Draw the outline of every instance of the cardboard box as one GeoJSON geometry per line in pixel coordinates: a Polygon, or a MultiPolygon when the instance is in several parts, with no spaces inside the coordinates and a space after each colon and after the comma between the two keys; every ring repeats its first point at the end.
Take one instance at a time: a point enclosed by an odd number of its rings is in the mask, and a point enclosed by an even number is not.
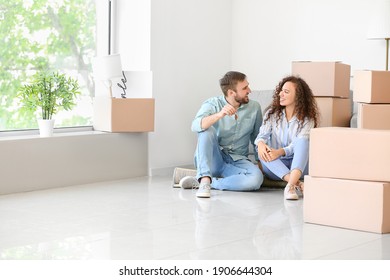
{"type": "Polygon", "coordinates": [[[309,160],[309,175],[317,177],[348,179],[374,181],[390,182],[390,130],[375,130],[352,128],[331,127],[313,128],[310,133],[309,160]]]}
{"type": "Polygon", "coordinates": [[[319,127],[331,127],[335,126],[342,127],[350,127],[350,122],[352,115],[352,103],[351,99],[347,98],[320,97],[315,97],[319,109],[320,115],[320,123],[319,127]]]}
{"type": "Polygon", "coordinates": [[[147,132],[154,131],[154,111],[155,103],[153,98],[113,98],[102,96],[95,96],[93,104],[94,115],[93,122],[93,126],[95,130],[111,132],[147,132]]]}
{"type": "Polygon", "coordinates": [[[317,178],[305,175],[304,221],[305,222],[312,223],[378,233],[390,233],[390,183],[346,180],[326,178],[317,178]]]}
{"type": "Polygon", "coordinates": [[[315,96],[328,96],[350,98],[350,75],[351,69],[350,65],[339,63],[341,62],[313,62],[307,61],[305,62],[292,62],[292,74],[297,75],[304,79],[312,90],[315,96]]]}
{"type": "Polygon", "coordinates": [[[354,86],[353,99],[355,102],[368,103],[390,103],[390,71],[378,71],[362,70],[358,70],[354,72],[354,86]]]}
{"type": "Polygon", "coordinates": [[[390,104],[374,104],[358,103],[357,126],[358,128],[373,129],[377,129],[390,130],[390,104]]]}

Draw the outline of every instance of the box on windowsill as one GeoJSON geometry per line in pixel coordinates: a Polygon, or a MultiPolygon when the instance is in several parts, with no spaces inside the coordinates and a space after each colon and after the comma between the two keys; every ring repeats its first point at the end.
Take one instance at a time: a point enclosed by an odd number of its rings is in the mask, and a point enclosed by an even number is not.
{"type": "Polygon", "coordinates": [[[354,88],[353,99],[355,102],[370,103],[390,103],[390,71],[380,71],[362,70],[358,70],[354,72],[354,88]]]}
{"type": "Polygon", "coordinates": [[[110,132],[147,132],[154,131],[154,116],[155,100],[152,98],[114,98],[102,96],[95,96],[93,104],[93,126],[95,130],[110,132]]]}
{"type": "Polygon", "coordinates": [[[310,134],[309,159],[309,175],[316,177],[320,177],[371,181],[390,182],[390,130],[379,130],[336,127],[322,127],[311,129],[310,134]]]}
{"type": "Polygon", "coordinates": [[[380,182],[347,180],[306,176],[305,177],[304,219],[304,222],[351,229],[379,233],[390,233],[390,183],[380,182]]]}
{"type": "Polygon", "coordinates": [[[348,98],[350,97],[350,75],[351,69],[350,65],[339,63],[341,62],[325,62],[303,61],[294,61],[292,64],[292,74],[297,75],[304,79],[311,89],[314,96],[326,96],[348,98]]]}
{"type": "Polygon", "coordinates": [[[319,127],[350,127],[350,120],[352,116],[352,103],[351,99],[347,98],[320,97],[315,97],[318,107],[320,115],[320,122],[319,127]]]}
{"type": "Polygon", "coordinates": [[[374,104],[358,103],[357,126],[358,128],[371,129],[377,129],[390,130],[390,104],[374,104]]]}

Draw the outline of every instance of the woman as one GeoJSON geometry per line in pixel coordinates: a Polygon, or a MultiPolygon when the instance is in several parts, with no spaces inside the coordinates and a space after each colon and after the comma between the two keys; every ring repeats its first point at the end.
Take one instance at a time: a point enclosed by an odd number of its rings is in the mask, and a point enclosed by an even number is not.
{"type": "Polygon", "coordinates": [[[303,194],[303,182],[299,180],[308,173],[309,145],[309,137],[310,129],[318,126],[319,117],[317,105],[312,92],[310,88],[304,80],[296,76],[288,76],[279,82],[275,90],[272,103],[266,110],[263,123],[255,142],[264,174],[270,179],[275,180],[283,180],[287,182],[284,192],[285,199],[292,200],[298,200],[296,189],[299,189],[303,194]]]}

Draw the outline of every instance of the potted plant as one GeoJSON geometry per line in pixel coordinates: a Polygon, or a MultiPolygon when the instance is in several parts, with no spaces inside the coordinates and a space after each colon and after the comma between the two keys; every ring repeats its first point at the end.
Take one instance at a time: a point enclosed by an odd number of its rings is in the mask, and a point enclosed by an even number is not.
{"type": "Polygon", "coordinates": [[[58,72],[37,72],[32,78],[32,82],[21,87],[18,94],[21,101],[24,106],[23,108],[34,113],[38,114],[38,121],[40,133],[42,137],[52,136],[54,124],[53,116],[60,110],[71,110],[76,104],[75,102],[76,98],[80,93],[78,81],[58,72]]]}

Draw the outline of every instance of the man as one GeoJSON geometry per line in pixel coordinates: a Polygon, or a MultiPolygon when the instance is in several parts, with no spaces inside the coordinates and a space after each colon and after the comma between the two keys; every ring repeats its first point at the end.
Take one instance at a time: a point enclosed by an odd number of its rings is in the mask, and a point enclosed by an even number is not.
{"type": "Polygon", "coordinates": [[[210,198],[210,189],[238,191],[250,191],[259,189],[263,181],[263,176],[258,166],[252,163],[248,157],[250,141],[253,144],[262,122],[262,113],[259,103],[249,100],[248,96],[251,91],[245,74],[239,72],[229,71],[219,81],[223,95],[205,100],[192,123],[192,130],[198,134],[198,141],[195,156],[195,165],[197,169],[196,177],[186,176],[180,180],[179,185],[183,188],[189,188],[198,187],[196,197],[210,198]]]}

